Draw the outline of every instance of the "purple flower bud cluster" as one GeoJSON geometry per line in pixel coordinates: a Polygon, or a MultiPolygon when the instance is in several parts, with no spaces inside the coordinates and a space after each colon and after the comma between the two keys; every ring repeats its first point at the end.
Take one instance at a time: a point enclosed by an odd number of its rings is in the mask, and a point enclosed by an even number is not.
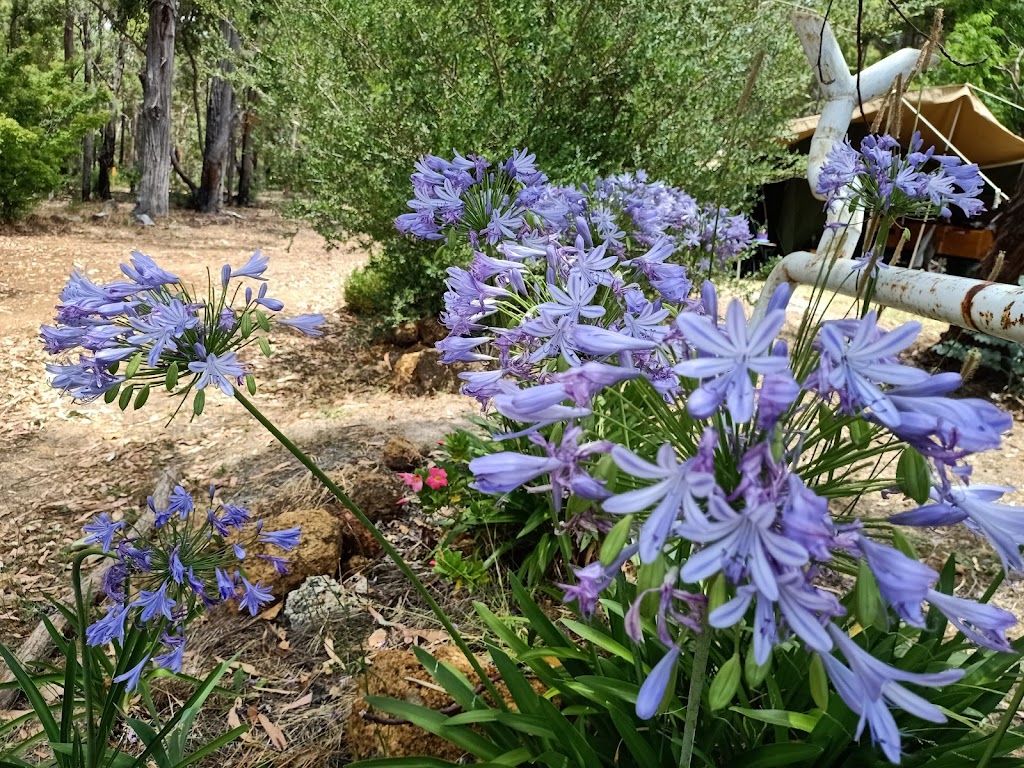
{"type": "MultiPolygon", "coordinates": [[[[86,641],[91,645],[124,644],[126,632],[148,629],[158,639],[140,664],[114,680],[127,683],[128,690],[136,689],[150,660],[157,666],[181,672],[188,624],[207,608],[227,600],[237,600],[239,610],[245,609],[255,616],[259,609],[274,599],[268,587],[247,578],[244,563],[247,549],[266,544],[286,554],[300,544],[300,527],[279,531],[265,531],[263,520],[254,520],[247,509],[226,503],[215,503],[216,489],[211,487],[204,515],[190,494],[180,485],[173,489],[166,509],[156,509],[152,496],[148,503],[155,520],[152,531],[145,536],[137,535],[122,521],[114,521],[104,512],[84,527],[86,543],[98,545],[113,561],[103,576],[102,588],[107,600],[105,615],[86,628],[86,641]]],[[[287,573],[288,559],[277,554],[260,554],[256,556],[271,563],[278,573],[287,573]]]]}
{"type": "MultiPolygon", "coordinates": [[[[961,522],[990,539],[1007,569],[1024,571],[1024,514],[997,502],[1007,488],[969,485],[969,455],[998,447],[1011,418],[986,401],[948,397],[961,384],[958,374],[929,375],[898,360],[921,330],[915,322],[885,331],[872,311],[861,318],[823,321],[792,348],[778,338],[785,324],[788,288],[779,289],[762,319],[748,319],[739,300],[730,301],[721,320],[715,286],[706,281],[694,297],[685,264],[695,250],[719,258],[750,246],[750,227],[720,211],[705,210],[678,190],[638,175],[608,178],[583,191],[543,184],[515,236],[488,243],[478,238],[469,268],[450,268],[442,320],[453,333],[438,345],[446,361],[485,361],[494,369],[461,374],[463,391],[500,415],[499,441],[528,436],[519,446],[470,461],[476,489],[500,495],[529,484],[532,490],[550,489],[556,512],[573,495],[613,518],[633,515],[632,539],[611,564],[594,563],[576,570],[576,584],[562,586],[567,600],[589,615],[628,559],[665,566],[655,613],[657,636],[668,650],[641,688],[636,710],[644,717],[655,715],[687,636],[745,625],[752,631],[754,660],[763,665],[776,645],[794,640],[821,658],[835,687],[890,759],[899,761],[900,738],[891,707],[939,723],[943,713],[903,685],[940,686],[960,678],[958,669],[927,675],[909,674],[878,661],[851,639],[845,607],[822,582],[822,573],[837,566],[869,569],[887,608],[905,624],[922,627],[925,604],[941,612],[972,642],[991,649],[1008,650],[1006,632],[1017,620],[1004,610],[938,592],[936,571],[866,534],[860,522],[834,519],[830,499],[844,495],[820,464],[820,414],[876,425],[928,460],[935,502],[890,518],[897,525],[943,525],[961,522]],[[663,401],[668,417],[629,411],[652,386],[663,401]],[[726,600],[710,606],[706,595],[712,584],[725,586],[726,600]]],[[[868,141],[855,157],[840,154],[823,178],[831,184],[843,168],[861,201],[889,212],[959,205],[968,213],[978,210],[971,168],[940,160],[938,171],[923,172],[924,163],[938,159],[916,146],[909,159],[900,159],[890,140],[868,141]],[[943,187],[939,178],[952,179],[962,192],[943,187]]],[[[639,596],[627,617],[627,629],[640,640],[639,596]]],[[[853,450],[852,438],[842,434],[833,439],[853,450]]]]}
{"type": "Polygon", "coordinates": [[[61,294],[54,325],[41,327],[41,337],[46,351],[63,359],[47,366],[53,386],[79,400],[116,396],[119,387],[128,392],[123,408],[136,393],[136,408],[143,404],[152,386],[163,386],[174,392],[200,391],[212,385],[229,395],[243,383],[249,369],[237,359],[237,352],[251,341],[255,329],[269,330],[272,322],[311,336],[320,335],[323,315],[305,315],[285,319],[274,314],[284,308],[282,302],[267,295],[267,284],[263,276],[269,260],[258,251],[240,269],[224,265],[218,282],[200,295],[193,292],[177,276],[159,267],[150,257],[137,252],[120,268],[128,279],[100,285],[75,271],[61,294]],[[248,286],[242,291],[233,281],[258,280],[258,291],[248,286]],[[231,306],[240,291],[245,303],[240,307],[231,306]]]}
{"type": "Polygon", "coordinates": [[[862,140],[860,150],[855,150],[848,141],[833,146],[822,169],[817,190],[830,203],[839,200],[849,200],[857,207],[882,213],[891,217],[921,218],[938,215],[948,218],[952,215],[951,206],[958,207],[969,218],[985,210],[977,196],[984,187],[977,164],[964,164],[958,156],[937,155],[933,146],[922,152],[923,142],[919,132],[914,132],[909,153],[901,156],[899,142],[887,135],[868,135],[862,140]]]}

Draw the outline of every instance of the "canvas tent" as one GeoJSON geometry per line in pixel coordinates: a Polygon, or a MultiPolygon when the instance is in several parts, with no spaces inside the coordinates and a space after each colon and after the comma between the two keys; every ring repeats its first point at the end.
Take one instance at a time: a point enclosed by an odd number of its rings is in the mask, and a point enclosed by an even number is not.
{"type": "MultiPolygon", "coordinates": [[[[980,99],[976,86],[964,84],[932,87],[909,92],[904,96],[898,134],[901,145],[908,147],[914,130],[920,130],[925,146],[935,146],[938,153],[959,154],[966,162],[976,162],[981,168],[987,184],[983,198],[989,211],[996,209],[1014,185],[1024,159],[1024,139],[1003,126],[980,99]]],[[[763,213],[770,236],[782,253],[813,247],[824,223],[822,203],[813,197],[803,176],[765,186],[763,213]]],[[[956,259],[977,259],[991,240],[991,231],[986,228],[988,218],[969,223],[955,219],[946,226],[914,227],[915,246],[956,259]],[[939,249],[944,242],[949,254],[939,249]]],[[[855,110],[848,132],[855,147],[869,130],[883,104],[883,99],[874,99],[855,110]]],[[[798,118],[790,123],[790,136],[785,139],[792,151],[806,154],[820,115],[798,118]]]]}

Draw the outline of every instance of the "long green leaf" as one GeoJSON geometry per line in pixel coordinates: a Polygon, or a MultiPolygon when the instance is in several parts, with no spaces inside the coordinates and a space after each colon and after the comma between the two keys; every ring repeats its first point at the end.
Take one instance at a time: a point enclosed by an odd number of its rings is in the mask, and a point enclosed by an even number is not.
{"type": "Polygon", "coordinates": [[[203,759],[225,745],[230,743],[249,730],[249,725],[243,725],[231,730],[210,742],[184,759],[174,765],[174,768],[184,768],[203,759]]]}
{"type": "Polygon", "coordinates": [[[758,709],[749,709],[734,706],[729,709],[749,719],[773,725],[779,725],[809,733],[814,730],[820,718],[820,713],[815,715],[795,712],[786,710],[758,709]]]}
{"type": "Polygon", "coordinates": [[[576,634],[600,648],[621,658],[631,665],[634,660],[632,652],[627,648],[614,640],[603,632],[596,628],[568,618],[563,618],[560,622],[576,634]]]}
{"type": "Polygon", "coordinates": [[[56,743],[60,742],[60,729],[44,699],[26,669],[19,661],[4,645],[0,643],[0,655],[19,684],[21,689],[35,712],[46,734],[47,740],[56,743]]]}
{"type": "Polygon", "coordinates": [[[448,740],[476,756],[491,760],[503,753],[496,745],[468,727],[448,725],[449,718],[431,709],[404,701],[384,697],[366,696],[365,701],[373,707],[405,719],[429,732],[448,740]]]}
{"type": "Polygon", "coordinates": [[[554,738],[555,735],[544,718],[517,712],[489,709],[465,712],[451,716],[448,721],[450,725],[470,725],[484,723],[498,723],[514,730],[524,733],[545,738],[554,738]]]}

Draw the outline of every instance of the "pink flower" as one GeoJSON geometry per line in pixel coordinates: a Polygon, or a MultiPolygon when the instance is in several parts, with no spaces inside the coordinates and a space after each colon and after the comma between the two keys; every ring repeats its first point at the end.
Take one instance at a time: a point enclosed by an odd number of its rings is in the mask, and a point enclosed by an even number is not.
{"type": "MultiPolygon", "coordinates": [[[[423,479],[420,475],[413,473],[397,473],[398,477],[415,492],[421,491],[423,487],[423,479]]],[[[430,482],[428,479],[428,485],[430,482]]]]}
{"type": "Polygon", "coordinates": [[[428,486],[435,490],[445,486],[448,484],[447,475],[444,469],[434,467],[429,469],[428,476],[425,481],[428,486]]]}

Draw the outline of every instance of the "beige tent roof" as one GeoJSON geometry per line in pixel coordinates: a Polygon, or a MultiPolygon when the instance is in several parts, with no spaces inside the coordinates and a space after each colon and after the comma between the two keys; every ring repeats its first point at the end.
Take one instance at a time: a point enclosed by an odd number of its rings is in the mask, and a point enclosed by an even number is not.
{"type": "MultiPolygon", "coordinates": [[[[1024,162],[1024,139],[1004,127],[978,97],[970,84],[931,87],[909,92],[904,98],[904,111],[899,140],[906,147],[914,130],[920,130],[926,147],[934,145],[940,153],[947,147],[947,140],[969,160],[984,168],[994,167],[1024,162]],[[914,113],[920,111],[920,118],[914,113]]],[[[787,140],[791,145],[814,134],[820,115],[793,120],[789,127],[794,136],[787,140]]],[[[864,113],[870,126],[883,102],[881,98],[864,103],[864,113]]],[[[853,117],[854,124],[861,119],[861,110],[856,108],[853,117]]]]}

